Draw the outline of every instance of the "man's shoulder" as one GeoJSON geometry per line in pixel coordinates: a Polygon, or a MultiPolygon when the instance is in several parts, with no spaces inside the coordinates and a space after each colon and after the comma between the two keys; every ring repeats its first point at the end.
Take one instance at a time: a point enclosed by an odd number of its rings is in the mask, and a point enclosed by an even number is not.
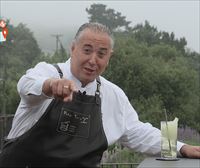
{"type": "Polygon", "coordinates": [[[62,70],[64,66],[65,67],[67,63],[66,62],[60,63],[50,63],[43,61],[38,63],[37,63],[34,68],[38,69],[42,69],[46,70],[44,69],[48,70],[46,69],[51,70],[55,70],[56,69],[54,65],[56,65],[57,64],[62,70]]]}
{"type": "Polygon", "coordinates": [[[101,76],[100,75],[100,79],[104,90],[107,91],[109,92],[107,93],[112,93],[117,95],[121,97],[126,97],[126,96],[123,90],[118,86],[112,82],[108,80],[101,76]]]}
{"type": "Polygon", "coordinates": [[[53,65],[57,65],[56,64],[60,66],[65,66],[69,64],[69,60],[68,60],[65,62],[51,63],[50,63],[43,61],[39,62],[34,66],[39,67],[44,67],[42,66],[49,67],[47,66],[52,67],[53,65]]]}
{"type": "MultiPolygon", "coordinates": [[[[53,64],[43,61],[38,63],[34,66],[35,67],[29,69],[26,71],[26,75],[32,75],[36,74],[44,76],[55,77],[59,77],[59,75],[57,70],[53,65],[53,64]]],[[[59,66],[62,65],[63,68],[65,66],[61,64],[65,64],[67,63],[58,63],[59,66]]]]}
{"type": "Polygon", "coordinates": [[[46,69],[47,68],[52,68],[53,64],[43,61],[38,63],[37,63],[34,68],[46,69]]]}

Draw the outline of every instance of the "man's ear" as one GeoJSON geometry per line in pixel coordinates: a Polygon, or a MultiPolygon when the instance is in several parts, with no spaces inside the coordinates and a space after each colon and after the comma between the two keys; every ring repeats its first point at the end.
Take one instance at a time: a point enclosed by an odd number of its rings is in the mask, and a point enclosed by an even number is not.
{"type": "Polygon", "coordinates": [[[75,48],[75,43],[73,42],[71,46],[71,52],[73,52],[75,48]]]}
{"type": "Polygon", "coordinates": [[[71,45],[70,52],[71,58],[73,54],[73,52],[75,49],[75,44],[74,41],[71,45]]]}

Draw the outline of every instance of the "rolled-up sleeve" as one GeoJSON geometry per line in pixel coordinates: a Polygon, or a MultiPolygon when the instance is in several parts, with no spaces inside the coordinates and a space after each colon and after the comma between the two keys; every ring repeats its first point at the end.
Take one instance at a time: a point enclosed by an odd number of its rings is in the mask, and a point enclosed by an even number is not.
{"type": "MultiPolygon", "coordinates": [[[[160,130],[154,127],[149,123],[144,123],[140,121],[139,122],[138,116],[136,112],[129,102],[127,101],[126,105],[124,111],[125,109],[125,133],[121,138],[120,140],[123,145],[135,151],[143,153],[150,155],[159,155],[161,151],[161,134],[160,130]]],[[[180,142],[178,142],[177,145],[177,150],[179,157],[180,155],[180,149],[184,144],[180,142]]]]}
{"type": "Polygon", "coordinates": [[[41,102],[42,99],[47,99],[48,97],[42,93],[42,89],[44,81],[48,79],[53,77],[55,78],[59,78],[59,76],[55,68],[50,64],[44,63],[46,62],[42,62],[38,64],[33,68],[28,70],[25,75],[22,76],[18,83],[17,88],[21,99],[27,103],[33,105],[38,103],[41,102]]]}
{"type": "Polygon", "coordinates": [[[120,139],[122,144],[127,147],[134,150],[135,151],[147,154],[156,155],[160,153],[160,130],[154,127],[149,123],[144,123],[140,121],[139,122],[138,116],[136,112],[128,100],[127,100],[126,104],[124,108],[125,114],[125,125],[125,131],[124,135],[120,139]]]}

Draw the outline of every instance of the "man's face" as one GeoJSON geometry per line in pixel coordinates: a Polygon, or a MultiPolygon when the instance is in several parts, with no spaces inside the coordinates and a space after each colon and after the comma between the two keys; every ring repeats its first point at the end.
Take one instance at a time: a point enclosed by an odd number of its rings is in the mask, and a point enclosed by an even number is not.
{"type": "Polygon", "coordinates": [[[87,85],[88,83],[93,81],[96,77],[103,73],[108,63],[111,56],[112,51],[111,44],[111,40],[109,36],[105,33],[98,33],[88,29],[85,29],[80,35],[78,40],[72,45],[71,52],[71,70],[74,76],[80,80],[83,86],[87,85]]]}

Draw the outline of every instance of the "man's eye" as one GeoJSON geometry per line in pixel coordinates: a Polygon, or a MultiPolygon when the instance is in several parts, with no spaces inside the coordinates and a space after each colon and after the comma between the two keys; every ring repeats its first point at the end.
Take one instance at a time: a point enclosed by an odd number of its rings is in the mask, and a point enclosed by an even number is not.
{"type": "Polygon", "coordinates": [[[91,53],[91,49],[89,49],[85,48],[84,51],[85,54],[90,54],[91,53]]]}
{"type": "Polygon", "coordinates": [[[106,52],[104,51],[99,51],[98,54],[99,57],[102,58],[106,55],[106,52]]]}

